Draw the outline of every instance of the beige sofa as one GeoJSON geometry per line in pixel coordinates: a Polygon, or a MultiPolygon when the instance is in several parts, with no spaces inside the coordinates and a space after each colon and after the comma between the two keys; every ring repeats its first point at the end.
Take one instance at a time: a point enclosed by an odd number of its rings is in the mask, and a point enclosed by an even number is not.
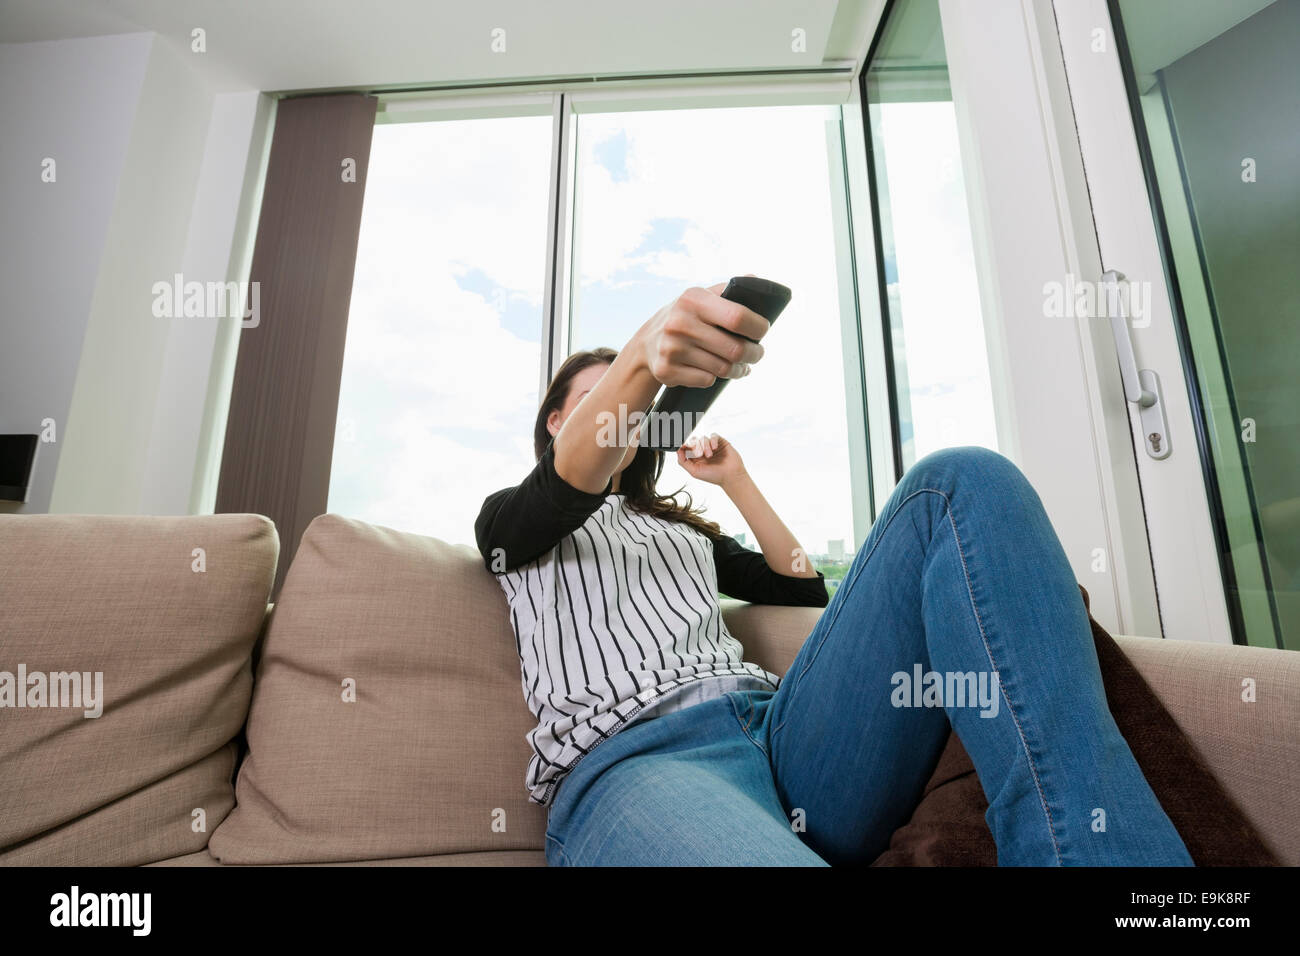
{"type": "MultiPolygon", "coordinates": [[[[74,516],[0,517],[0,672],[25,671],[28,707],[0,707],[0,865],[542,865],[546,810],[527,801],[524,778],[532,719],[522,699],[517,651],[501,590],[473,549],[325,514],[309,526],[271,613],[266,605],[278,555],[276,529],[262,516],[122,517],[74,516]]],[[[1300,655],[1274,650],[1121,637],[1120,644],[1282,863],[1300,865],[1300,655]],[[1253,681],[1255,701],[1241,700],[1245,679],[1253,681]]],[[[728,600],[723,614],[751,660],[783,674],[820,613],[814,609],[751,606],[728,600]]]]}

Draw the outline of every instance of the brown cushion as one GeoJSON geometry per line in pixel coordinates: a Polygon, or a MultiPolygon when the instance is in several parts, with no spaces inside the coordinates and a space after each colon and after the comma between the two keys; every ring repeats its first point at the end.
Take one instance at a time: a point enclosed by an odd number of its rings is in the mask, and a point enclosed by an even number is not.
{"type": "Polygon", "coordinates": [[[528,802],[523,776],[531,753],[525,737],[535,724],[523,700],[516,647],[501,588],[473,548],[326,514],[311,522],[287,574],[262,645],[246,735],[248,751],[236,781],[237,808],[212,835],[209,851],[223,863],[283,863],[367,860],[492,850],[539,850],[544,844],[546,809],[528,802]],[[343,681],[355,680],[356,702],[342,700],[343,681]]]}
{"type": "MultiPolygon", "coordinates": [[[[1196,866],[1264,866],[1278,863],[1234,801],[1207,768],[1199,754],[1112,637],[1090,616],[1093,637],[1110,711],[1156,797],[1174,825],[1196,866]]],[[[872,866],[997,866],[997,848],[984,817],[989,806],[972,763],[958,736],[952,732],[910,821],[894,833],[889,847],[872,866]]],[[[1086,607],[1089,597],[1081,586],[1086,607]]]]}
{"type": "Polygon", "coordinates": [[[250,654],[261,624],[276,565],[279,543],[273,524],[261,515],[233,515],[178,517],[42,515],[0,517],[0,671],[102,673],[103,713],[88,719],[82,707],[0,709],[0,865],[136,865],[199,851],[233,805],[233,741],[245,719],[251,690],[250,654]],[[204,571],[193,570],[195,548],[203,548],[204,571]]]}

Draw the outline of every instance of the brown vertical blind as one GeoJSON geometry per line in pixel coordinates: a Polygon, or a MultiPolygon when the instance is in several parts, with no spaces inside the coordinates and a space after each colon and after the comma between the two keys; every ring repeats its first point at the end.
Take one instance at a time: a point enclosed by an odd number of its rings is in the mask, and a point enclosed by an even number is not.
{"type": "Polygon", "coordinates": [[[270,517],[277,526],[282,550],[272,596],[276,595],[306,525],[326,509],[345,340],[363,200],[377,101],[360,93],[283,99],[278,106],[249,281],[259,283],[259,325],[241,329],[215,508],[217,513],[258,513],[270,517]],[[355,181],[345,174],[346,160],[355,162],[355,181]]]}

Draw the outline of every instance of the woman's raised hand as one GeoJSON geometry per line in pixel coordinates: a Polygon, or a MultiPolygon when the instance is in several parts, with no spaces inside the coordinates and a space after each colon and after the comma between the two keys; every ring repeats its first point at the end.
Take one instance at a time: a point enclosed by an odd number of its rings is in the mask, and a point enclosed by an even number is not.
{"type": "Polygon", "coordinates": [[[668,386],[709,387],[719,378],[735,379],[748,374],[750,366],[762,357],[764,348],[756,342],[768,331],[769,324],[762,316],[740,304],[721,297],[725,282],[707,288],[691,287],[659,311],[639,329],[630,345],[635,345],[638,358],[656,381],[668,386]]]}
{"type": "Polygon", "coordinates": [[[714,433],[707,436],[691,438],[677,450],[677,462],[694,478],[716,485],[724,486],[745,474],[745,467],[737,450],[725,439],[714,433]]]}

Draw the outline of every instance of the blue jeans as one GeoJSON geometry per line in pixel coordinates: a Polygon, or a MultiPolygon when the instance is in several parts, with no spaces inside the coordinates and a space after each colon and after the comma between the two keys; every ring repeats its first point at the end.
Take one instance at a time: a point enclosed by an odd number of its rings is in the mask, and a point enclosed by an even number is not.
{"type": "Polygon", "coordinates": [[[997,845],[999,865],[1193,865],[1186,848],[1154,795],[1108,710],[1088,617],[1070,565],[1033,488],[1010,460],[982,448],[955,448],[928,455],[909,471],[891,496],[842,582],[776,690],[741,690],[628,725],[583,757],[559,786],[549,809],[546,854],[549,865],[866,865],[887,848],[893,832],[909,821],[952,727],[972,759],[989,806],[985,817],[997,845]]]}

